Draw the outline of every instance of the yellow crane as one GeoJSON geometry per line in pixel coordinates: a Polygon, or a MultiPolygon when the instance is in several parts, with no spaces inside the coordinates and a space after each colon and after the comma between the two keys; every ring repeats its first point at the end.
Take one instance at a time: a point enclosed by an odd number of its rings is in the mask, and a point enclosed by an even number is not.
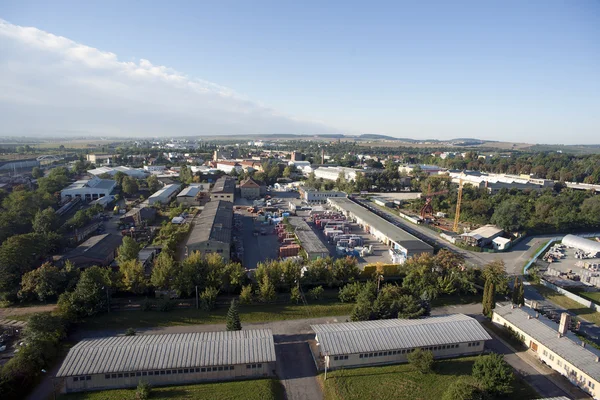
{"type": "Polygon", "coordinates": [[[460,211],[462,199],[463,182],[460,178],[458,192],[456,209],[454,222],[453,231],[457,233],[459,233],[459,225],[460,211]]]}

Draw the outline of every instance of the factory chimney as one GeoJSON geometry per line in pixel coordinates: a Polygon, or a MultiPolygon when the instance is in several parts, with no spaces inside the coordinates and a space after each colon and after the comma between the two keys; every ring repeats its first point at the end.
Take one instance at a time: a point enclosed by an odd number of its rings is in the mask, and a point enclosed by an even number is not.
{"type": "Polygon", "coordinates": [[[562,335],[560,336],[565,336],[568,332],[570,325],[571,321],[571,317],[568,313],[564,312],[561,315],[561,317],[558,332],[562,335]]]}

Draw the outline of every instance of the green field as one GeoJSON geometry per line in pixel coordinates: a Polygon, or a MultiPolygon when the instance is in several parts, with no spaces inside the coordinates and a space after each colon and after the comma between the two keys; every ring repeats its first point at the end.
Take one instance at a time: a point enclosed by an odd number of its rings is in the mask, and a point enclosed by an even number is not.
{"type": "MultiPolygon", "coordinates": [[[[109,329],[142,328],[181,325],[214,324],[225,323],[228,307],[224,306],[209,312],[193,309],[178,309],[166,312],[154,311],[127,311],[104,313],[90,318],[80,325],[82,329],[109,329]]],[[[307,306],[292,304],[277,304],[243,305],[239,306],[240,318],[242,323],[268,322],[282,320],[313,318],[333,316],[349,315],[354,304],[342,303],[333,303],[331,304],[311,304],[307,306]]]]}
{"type": "MultiPolygon", "coordinates": [[[[593,310],[563,295],[556,292],[551,289],[541,285],[534,285],[535,289],[543,296],[550,301],[568,310],[590,322],[600,326],[600,313],[593,310]]],[[[591,299],[589,300],[596,301],[591,299]]]]}
{"type": "MultiPolygon", "coordinates": [[[[464,357],[466,358],[448,360],[436,362],[435,372],[430,374],[421,374],[408,364],[388,366],[339,370],[328,373],[328,378],[324,383],[324,400],[357,400],[377,398],[379,400],[421,400],[440,399],[448,386],[460,376],[469,375],[476,357],[464,357]]],[[[530,386],[516,377],[514,385],[514,392],[505,398],[517,400],[526,400],[537,398],[537,394],[530,386]]]]}
{"type": "MultiPolygon", "coordinates": [[[[152,389],[150,398],[155,400],[166,399],[231,400],[276,400],[284,398],[283,389],[278,380],[271,379],[201,384],[195,385],[179,386],[157,387],[152,389]]],[[[76,393],[58,396],[58,400],[135,400],[135,389],[124,389],[120,390],[112,390],[82,393],[76,393]]]]}
{"type": "Polygon", "coordinates": [[[600,305],[600,292],[576,292],[576,294],[597,304],[600,305]]]}

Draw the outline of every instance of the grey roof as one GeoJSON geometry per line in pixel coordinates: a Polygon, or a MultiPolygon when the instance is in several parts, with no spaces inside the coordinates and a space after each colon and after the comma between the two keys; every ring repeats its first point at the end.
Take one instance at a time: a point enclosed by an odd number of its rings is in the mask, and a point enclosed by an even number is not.
{"type": "Polygon", "coordinates": [[[211,201],[206,204],[202,212],[196,219],[192,230],[185,245],[190,246],[212,240],[228,243],[231,243],[233,212],[233,205],[230,201],[211,201]]]}
{"type": "Polygon", "coordinates": [[[347,198],[329,198],[328,201],[334,204],[357,217],[385,235],[391,240],[397,243],[410,252],[424,252],[433,253],[433,247],[418,239],[414,236],[403,230],[381,217],[375,214],[364,207],[347,198]]]}
{"type": "Polygon", "coordinates": [[[195,197],[201,192],[208,192],[209,190],[209,186],[210,185],[207,184],[203,185],[191,185],[185,188],[179,193],[177,197],[195,197]]]}
{"type": "Polygon", "coordinates": [[[600,253],[600,242],[595,241],[584,238],[576,235],[568,234],[562,239],[562,243],[567,246],[582,250],[589,253],[596,253],[594,254],[600,253]]]}
{"type": "Polygon", "coordinates": [[[149,199],[153,199],[157,198],[162,199],[166,199],[175,193],[182,186],[179,184],[171,184],[164,187],[153,194],[149,197],[149,199]]]}
{"type": "Polygon", "coordinates": [[[68,353],[56,376],[61,377],[110,373],[210,366],[244,364],[262,362],[274,362],[276,358],[272,333],[270,329],[251,330],[150,335],[122,336],[83,340],[73,347],[68,353]]]}
{"type": "Polygon", "coordinates": [[[416,319],[394,319],[331,324],[312,325],[311,328],[315,331],[317,339],[322,347],[322,352],[330,355],[349,354],[376,351],[382,351],[413,348],[449,344],[491,340],[490,336],[476,320],[463,314],[454,314],[416,319]]]}
{"type": "Polygon", "coordinates": [[[235,189],[236,181],[232,178],[228,176],[223,176],[216,181],[212,190],[212,193],[234,193],[235,189]]]}
{"type": "Polygon", "coordinates": [[[301,217],[289,217],[288,220],[294,228],[294,232],[301,244],[303,248],[306,252],[310,254],[319,253],[324,253],[327,255],[329,252],[328,248],[324,245],[322,241],[301,217]]]}
{"type": "Polygon", "coordinates": [[[477,239],[481,239],[485,238],[487,239],[498,235],[503,233],[503,230],[494,225],[489,224],[481,227],[470,232],[464,234],[461,236],[469,236],[477,239]]]}
{"type": "Polygon", "coordinates": [[[574,340],[574,335],[570,334],[559,337],[557,329],[559,325],[542,317],[536,318],[522,309],[518,308],[513,309],[511,305],[505,305],[507,306],[497,307],[494,312],[515,326],[559,356],[591,377],[596,380],[600,380],[600,363],[596,361],[600,353],[589,348],[583,347],[574,340]]]}
{"type": "Polygon", "coordinates": [[[115,251],[121,244],[123,239],[121,235],[111,234],[105,234],[93,236],[88,239],[62,257],[63,260],[73,259],[81,256],[86,258],[93,259],[102,260],[106,259],[107,255],[115,251]]]}

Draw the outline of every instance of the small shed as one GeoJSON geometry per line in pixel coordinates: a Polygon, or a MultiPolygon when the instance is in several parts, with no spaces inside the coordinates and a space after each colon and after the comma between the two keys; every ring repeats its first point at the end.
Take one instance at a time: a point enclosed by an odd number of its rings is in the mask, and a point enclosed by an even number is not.
{"type": "Polygon", "coordinates": [[[492,244],[494,249],[497,250],[505,250],[509,248],[510,246],[511,240],[507,238],[501,237],[497,237],[492,240],[492,244]]]}

